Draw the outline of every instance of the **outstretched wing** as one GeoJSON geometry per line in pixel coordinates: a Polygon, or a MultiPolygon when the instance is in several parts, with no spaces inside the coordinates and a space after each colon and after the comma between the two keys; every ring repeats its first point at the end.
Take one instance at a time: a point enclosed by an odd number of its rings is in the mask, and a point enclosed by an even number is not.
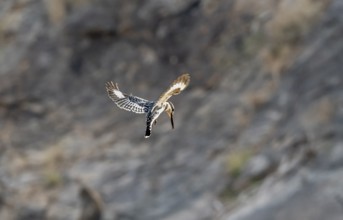
{"type": "Polygon", "coordinates": [[[119,108],[136,113],[140,114],[147,113],[149,109],[148,110],[149,106],[152,102],[135,96],[125,94],[120,91],[117,84],[115,84],[111,81],[106,83],[106,88],[109,98],[111,98],[116,104],[119,108]]]}
{"type": "Polygon", "coordinates": [[[180,76],[175,80],[174,81],[167,91],[164,92],[159,98],[157,102],[157,105],[159,105],[167,101],[171,96],[176,95],[177,95],[183,90],[187,87],[190,81],[190,75],[188,74],[184,74],[180,76]]]}

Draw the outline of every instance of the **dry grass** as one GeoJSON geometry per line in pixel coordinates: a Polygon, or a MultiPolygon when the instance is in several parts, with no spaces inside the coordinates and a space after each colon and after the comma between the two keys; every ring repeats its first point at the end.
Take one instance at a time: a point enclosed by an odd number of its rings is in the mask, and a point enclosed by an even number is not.
{"type": "Polygon", "coordinates": [[[32,170],[37,170],[41,178],[41,182],[44,186],[51,187],[57,186],[58,184],[62,182],[61,172],[62,166],[64,162],[64,155],[63,148],[59,145],[54,145],[54,146],[41,150],[32,150],[24,152],[19,152],[12,150],[8,152],[9,162],[9,167],[11,167],[11,172],[17,175],[24,172],[32,170]]]}
{"type": "Polygon", "coordinates": [[[230,118],[233,118],[235,123],[236,127],[241,128],[247,127],[251,122],[253,114],[252,113],[252,112],[245,108],[240,107],[235,109],[234,109],[232,113],[232,117],[230,118]]]}
{"type": "Polygon", "coordinates": [[[282,1],[273,17],[267,24],[267,30],[274,43],[283,43],[292,44],[296,43],[305,35],[306,35],[311,28],[311,26],[316,20],[323,10],[325,5],[325,1],[315,0],[294,0],[290,1],[282,1]]]}
{"type": "Polygon", "coordinates": [[[300,117],[300,121],[303,126],[307,131],[310,135],[312,132],[312,130],[320,129],[321,130],[330,123],[330,121],[333,117],[336,111],[336,106],[332,99],[327,98],[323,98],[307,108],[304,112],[300,117]]]}
{"type": "Polygon", "coordinates": [[[272,97],[274,94],[275,89],[277,88],[274,82],[272,81],[268,81],[270,82],[266,82],[265,85],[258,89],[251,91],[249,91],[242,95],[241,100],[242,104],[252,110],[256,110],[257,109],[268,102],[272,97]]]}
{"type": "Polygon", "coordinates": [[[64,19],[66,15],[66,0],[44,0],[45,5],[49,19],[52,23],[52,24],[56,25],[61,24],[64,19]]]}
{"type": "Polygon", "coordinates": [[[32,166],[43,167],[55,167],[59,166],[59,164],[63,162],[63,150],[62,146],[57,144],[50,147],[46,149],[37,151],[30,153],[29,154],[29,159],[32,166]]]}
{"type": "Polygon", "coordinates": [[[321,16],[326,8],[330,0],[262,0],[260,1],[248,0],[235,1],[234,12],[239,19],[243,15],[247,15],[254,18],[251,22],[250,35],[244,39],[244,52],[247,52],[247,55],[254,56],[257,54],[261,59],[266,72],[271,73],[275,78],[292,64],[295,56],[298,52],[299,46],[301,42],[307,35],[321,16]]]}
{"type": "Polygon", "coordinates": [[[67,8],[74,8],[72,7],[78,8],[83,6],[89,4],[91,0],[44,0],[45,7],[47,11],[48,17],[52,24],[57,25],[61,24],[65,18],[67,14],[67,8]]]}
{"type": "Polygon", "coordinates": [[[201,3],[202,9],[205,15],[210,15],[214,13],[218,8],[220,4],[220,0],[203,0],[201,3]]]}
{"type": "Polygon", "coordinates": [[[26,5],[17,3],[18,4],[13,4],[13,6],[6,11],[2,13],[1,17],[0,30],[0,45],[2,45],[6,46],[9,40],[10,41],[16,33],[20,26],[23,20],[23,16],[22,9],[26,5]]]}
{"type": "Polygon", "coordinates": [[[260,1],[252,0],[238,0],[240,1],[236,1],[234,7],[234,11],[239,14],[245,13],[256,14],[264,13],[268,11],[272,11],[274,7],[275,6],[276,6],[278,1],[276,0],[258,0],[260,1]]]}
{"type": "Polygon", "coordinates": [[[260,55],[261,58],[263,62],[263,66],[266,71],[272,75],[274,79],[278,80],[280,78],[280,74],[285,70],[290,67],[293,62],[293,58],[296,54],[297,51],[295,47],[291,45],[285,45],[272,44],[261,50],[260,55]]]}
{"type": "Polygon", "coordinates": [[[288,68],[292,63],[294,59],[294,55],[297,53],[298,45],[301,41],[309,32],[313,26],[319,19],[322,13],[328,4],[329,0],[283,0],[278,6],[273,16],[266,24],[266,32],[270,42],[264,50],[262,50],[260,54],[264,65],[267,71],[273,74],[280,74],[283,70],[288,68]]]}
{"type": "Polygon", "coordinates": [[[40,166],[40,167],[44,167],[43,172],[42,170],[43,177],[42,181],[45,186],[51,188],[49,187],[54,187],[60,185],[58,184],[62,183],[62,178],[60,168],[61,170],[61,164],[63,163],[64,159],[63,151],[61,146],[57,145],[50,148],[46,150],[43,154],[40,163],[44,166],[40,166]]]}

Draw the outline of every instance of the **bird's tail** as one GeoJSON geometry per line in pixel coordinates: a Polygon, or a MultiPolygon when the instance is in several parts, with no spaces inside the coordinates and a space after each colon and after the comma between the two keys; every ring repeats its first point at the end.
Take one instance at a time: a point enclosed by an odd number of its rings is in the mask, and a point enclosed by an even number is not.
{"type": "Polygon", "coordinates": [[[151,115],[148,115],[147,121],[145,134],[145,138],[149,138],[151,136],[152,130],[153,125],[156,124],[157,120],[152,120],[149,116],[151,115]]]}
{"type": "Polygon", "coordinates": [[[147,115],[146,127],[145,138],[149,138],[151,134],[152,127],[154,122],[152,114],[152,112],[149,112],[147,115]]]}
{"type": "Polygon", "coordinates": [[[151,134],[151,126],[148,125],[146,129],[145,136],[145,138],[149,138],[151,134]]]}

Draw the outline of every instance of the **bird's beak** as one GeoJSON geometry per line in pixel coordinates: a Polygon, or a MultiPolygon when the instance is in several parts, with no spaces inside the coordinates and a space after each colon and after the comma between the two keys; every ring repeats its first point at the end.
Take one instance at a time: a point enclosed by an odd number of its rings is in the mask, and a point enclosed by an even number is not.
{"type": "Polygon", "coordinates": [[[170,118],[172,127],[173,130],[174,128],[173,115],[175,113],[171,112],[170,114],[170,118]]]}

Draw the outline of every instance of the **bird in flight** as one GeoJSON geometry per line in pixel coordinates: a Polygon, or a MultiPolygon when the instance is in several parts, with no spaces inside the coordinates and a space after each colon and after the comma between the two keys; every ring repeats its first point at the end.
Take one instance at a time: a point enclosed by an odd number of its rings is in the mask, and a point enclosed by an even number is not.
{"type": "Polygon", "coordinates": [[[174,106],[172,102],[168,101],[171,96],[180,94],[179,93],[187,87],[190,81],[190,74],[183,74],[177,78],[165,92],[161,95],[157,101],[151,101],[140,98],[136,96],[130,95],[123,93],[119,90],[118,84],[111,81],[106,83],[106,88],[109,98],[113,100],[118,107],[125,110],[140,114],[146,114],[146,126],[145,139],[151,136],[152,126],[156,124],[158,117],[165,111],[168,115],[171,121],[172,130],[174,128],[173,115],[175,110],[174,106]]]}

